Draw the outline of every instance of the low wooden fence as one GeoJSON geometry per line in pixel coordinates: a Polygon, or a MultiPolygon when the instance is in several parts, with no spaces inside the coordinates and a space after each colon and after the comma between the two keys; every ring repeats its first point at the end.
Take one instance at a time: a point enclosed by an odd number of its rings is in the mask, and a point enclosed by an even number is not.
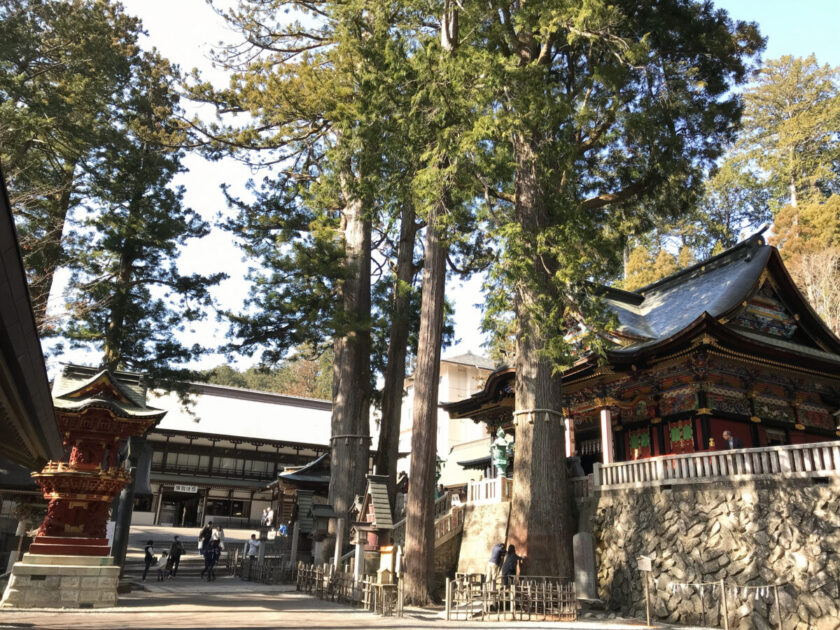
{"type": "Polygon", "coordinates": [[[801,478],[840,475],[840,440],[822,443],[701,452],[689,454],[662,456],[602,465],[596,464],[593,475],[595,487],[604,488],[620,488],[667,484],[678,484],[719,481],[723,479],[738,480],[764,476],[778,478],[801,478]]]}
{"type": "Polygon", "coordinates": [[[491,582],[485,581],[484,576],[479,574],[461,574],[453,580],[447,579],[446,588],[445,616],[447,620],[468,620],[477,619],[491,621],[529,620],[546,621],[577,621],[577,604],[574,581],[566,577],[512,576],[505,583],[501,578],[491,582]]]}
{"type": "Polygon", "coordinates": [[[354,606],[358,606],[377,614],[385,616],[403,616],[403,582],[399,580],[392,584],[382,584],[372,575],[356,580],[352,572],[336,571],[332,565],[308,565],[301,562],[296,568],[296,579],[297,591],[306,593],[323,600],[345,603],[354,606]]]}
{"type": "Polygon", "coordinates": [[[244,580],[267,584],[295,583],[296,575],[296,567],[290,564],[288,556],[266,556],[262,559],[242,557],[237,552],[228,564],[228,574],[244,580]]]}

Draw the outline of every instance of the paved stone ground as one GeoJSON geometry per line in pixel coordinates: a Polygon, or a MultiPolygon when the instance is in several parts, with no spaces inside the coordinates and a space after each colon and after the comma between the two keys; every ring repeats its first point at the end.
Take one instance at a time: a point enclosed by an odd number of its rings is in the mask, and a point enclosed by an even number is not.
{"type": "Polygon", "coordinates": [[[437,611],[409,609],[403,618],[381,617],[343,605],[326,602],[295,592],[293,585],[264,586],[226,577],[211,583],[188,579],[146,584],[145,589],[121,597],[117,608],[93,610],[32,610],[22,611],[0,610],[0,629],[21,628],[92,630],[159,630],[175,628],[189,630],[271,628],[279,629],[304,628],[331,630],[358,628],[377,628],[423,630],[435,627],[454,629],[470,629],[527,628],[533,630],[571,628],[580,629],[631,630],[646,627],[638,621],[604,620],[583,621],[574,623],[506,622],[445,622],[437,617],[437,611]]]}

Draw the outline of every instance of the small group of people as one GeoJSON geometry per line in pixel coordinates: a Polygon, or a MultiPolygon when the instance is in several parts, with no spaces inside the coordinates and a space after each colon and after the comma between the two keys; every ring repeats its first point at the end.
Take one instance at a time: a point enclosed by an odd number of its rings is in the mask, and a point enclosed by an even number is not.
{"type": "Polygon", "coordinates": [[[209,521],[199,533],[198,542],[198,548],[199,552],[204,558],[205,566],[200,575],[202,580],[207,574],[207,581],[214,581],[216,577],[214,570],[215,565],[224,549],[224,532],[221,526],[214,526],[213,521],[209,521]]]}
{"type": "Polygon", "coordinates": [[[510,576],[516,575],[522,561],[525,560],[525,556],[520,556],[516,554],[516,549],[513,544],[509,545],[506,551],[504,543],[499,542],[493,546],[487,568],[487,573],[486,578],[488,583],[494,583],[498,578],[501,573],[501,576],[503,585],[508,586],[510,582],[510,576]]]}
{"type": "Polygon", "coordinates": [[[274,510],[270,507],[266,507],[263,511],[261,518],[261,525],[268,528],[272,527],[274,520],[274,510]]]}
{"type": "Polygon", "coordinates": [[[153,540],[148,540],[144,550],[144,569],[142,580],[145,581],[150,567],[155,566],[159,567],[157,577],[158,581],[175,578],[180,564],[180,560],[185,550],[183,544],[179,541],[179,536],[175,535],[168,551],[162,551],[160,559],[155,555],[154,544],[153,540]]]}

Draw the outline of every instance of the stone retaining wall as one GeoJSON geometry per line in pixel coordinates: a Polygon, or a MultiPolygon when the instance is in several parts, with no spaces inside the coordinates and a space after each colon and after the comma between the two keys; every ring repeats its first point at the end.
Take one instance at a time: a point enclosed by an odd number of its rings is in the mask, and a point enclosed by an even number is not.
{"type": "Polygon", "coordinates": [[[651,592],[653,618],[673,623],[702,624],[720,626],[720,588],[703,587],[702,601],[699,588],[679,586],[686,583],[726,581],[730,628],[758,629],[779,627],[772,590],[734,593],[735,586],[788,583],[779,589],[784,629],[840,630],[840,479],[823,480],[815,485],[814,480],[763,481],[675,486],[671,489],[652,488],[601,492],[592,517],[598,572],[599,594],[610,609],[641,618],[645,615],[644,591],[635,558],[641,554],[652,557],[651,592]]]}

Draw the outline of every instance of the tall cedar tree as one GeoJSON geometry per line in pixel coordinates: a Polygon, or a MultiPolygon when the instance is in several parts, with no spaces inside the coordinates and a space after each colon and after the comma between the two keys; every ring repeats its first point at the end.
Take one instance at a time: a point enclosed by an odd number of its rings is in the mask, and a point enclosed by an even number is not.
{"type": "Polygon", "coordinates": [[[211,301],[208,288],[218,283],[225,275],[180,274],[176,263],[180,249],[190,239],[206,235],[210,228],[195,212],[183,206],[183,189],[172,187],[172,179],[181,169],[183,134],[179,122],[179,99],[175,87],[179,77],[166,61],[154,52],[140,54],[133,64],[135,74],[121,96],[121,108],[113,117],[114,124],[91,166],[87,193],[90,207],[81,223],[79,243],[68,252],[68,266],[73,270],[67,293],[68,322],[61,332],[76,346],[101,348],[104,368],[125,369],[146,373],[152,382],[173,387],[196,376],[194,372],[180,366],[200,356],[206,350],[198,346],[184,346],[174,335],[188,324],[204,318],[211,301]]]}
{"type": "Polygon", "coordinates": [[[36,318],[42,333],[54,332],[54,326],[46,320],[47,304],[56,268],[68,260],[63,242],[72,242],[74,228],[66,224],[73,209],[84,207],[97,154],[101,151],[119,106],[123,90],[135,71],[132,65],[137,58],[137,39],[142,29],[138,20],[125,14],[120,5],[96,0],[7,0],[0,4],[0,21],[3,25],[3,36],[0,40],[0,156],[7,176],[36,318]]]}
{"type": "Polygon", "coordinates": [[[476,78],[468,74],[469,67],[459,57],[459,8],[457,3],[446,0],[439,4],[438,32],[428,32],[421,36],[411,61],[417,72],[413,114],[426,133],[418,138],[425,148],[418,161],[420,167],[415,177],[414,192],[426,221],[423,277],[412,428],[411,459],[411,480],[407,497],[406,552],[407,563],[405,598],[416,605],[431,601],[434,569],[434,492],[436,461],[438,389],[445,309],[445,289],[448,263],[455,260],[454,268],[464,274],[480,268],[487,253],[477,223],[475,199],[480,191],[465,140],[473,112],[470,98],[476,78]]]}
{"type": "Polygon", "coordinates": [[[497,277],[510,289],[516,321],[516,454],[509,539],[527,557],[524,572],[535,575],[572,575],[570,511],[564,454],[561,385],[556,369],[569,361],[568,332],[599,310],[588,289],[622,252],[605,241],[605,235],[631,215],[679,214],[694,203],[703,168],[719,155],[721,145],[732,137],[741,112],[740,100],[729,89],[747,78],[749,57],[761,50],[763,42],[753,24],[735,23],[709,3],[678,0],[546,2],[492,2],[494,11],[484,13],[484,28],[476,31],[476,46],[487,51],[487,62],[475,70],[488,78],[487,112],[497,132],[496,141],[509,145],[514,169],[512,192],[499,186],[496,192],[513,210],[497,228],[505,241],[497,277]]]}
{"type": "Polygon", "coordinates": [[[758,173],[760,185],[772,191],[774,211],[788,204],[796,208],[801,199],[818,200],[840,193],[840,139],[837,132],[840,121],[840,70],[826,65],[820,66],[813,55],[804,59],[787,56],[768,61],[760,71],[757,79],[745,92],[744,130],[733,157],[750,166],[758,173]]]}
{"type": "MultiPolygon", "coordinates": [[[[369,456],[369,408],[371,397],[371,273],[374,224],[381,236],[384,212],[398,207],[392,198],[382,200],[382,193],[400,189],[392,184],[394,165],[382,157],[392,155],[390,143],[401,141],[393,126],[394,93],[382,86],[396,85],[403,72],[404,49],[391,35],[392,7],[362,2],[276,2],[241,2],[238,9],[224,15],[245,37],[246,45],[224,51],[220,60],[235,71],[230,88],[219,92],[206,85],[194,86],[193,97],[216,104],[221,112],[249,112],[255,123],[244,128],[216,127],[205,129],[212,140],[210,154],[236,153],[248,160],[259,150],[277,169],[261,183],[255,204],[237,202],[241,214],[231,225],[242,238],[246,251],[262,262],[250,300],[251,312],[233,316],[235,334],[241,341],[235,349],[261,353],[264,363],[279,362],[292,347],[305,342],[317,347],[332,338],[334,362],[330,500],[337,512],[345,515],[364,488],[369,456]]],[[[394,296],[399,296],[413,275],[413,256],[401,256],[406,268],[399,272],[394,296]]],[[[399,223],[407,229],[406,239],[414,233],[413,219],[408,212],[399,223]]],[[[402,393],[403,378],[388,378],[387,386],[402,393]]],[[[398,348],[406,343],[405,337],[390,340],[398,348]]]]}

